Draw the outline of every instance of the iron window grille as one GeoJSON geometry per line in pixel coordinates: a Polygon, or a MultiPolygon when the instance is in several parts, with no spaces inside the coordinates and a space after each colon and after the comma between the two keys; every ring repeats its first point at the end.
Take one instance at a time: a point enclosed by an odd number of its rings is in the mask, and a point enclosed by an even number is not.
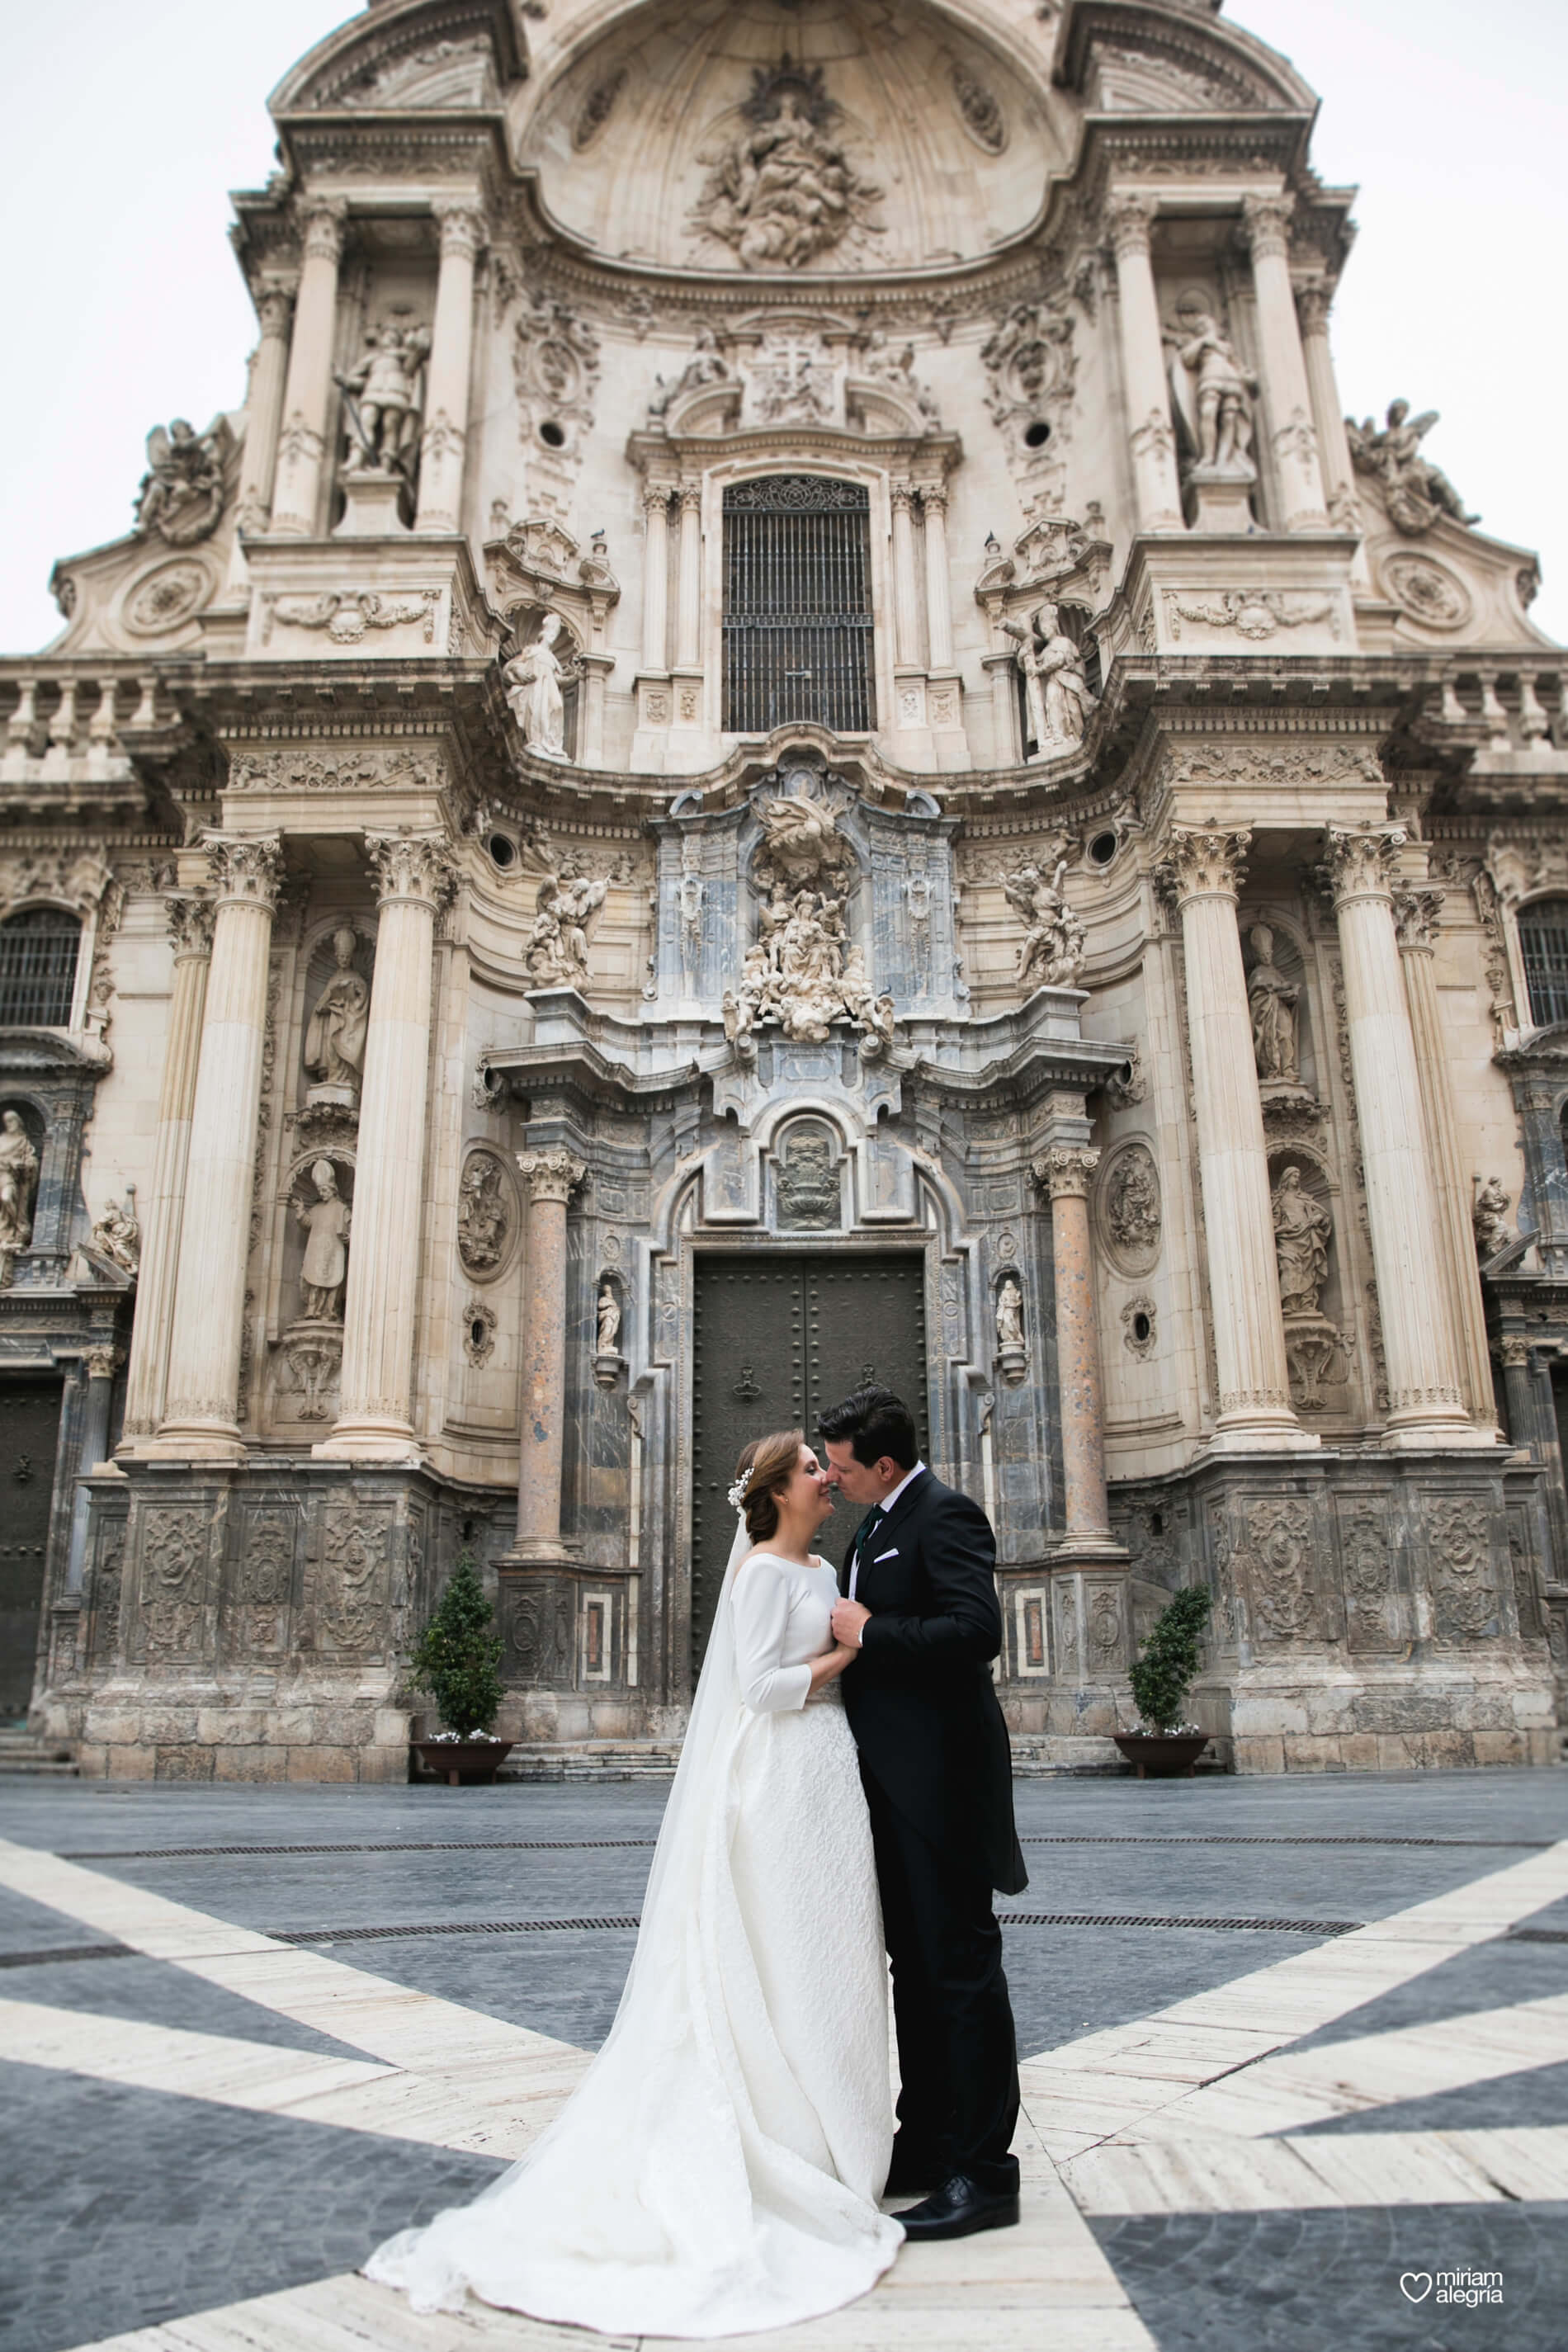
{"type": "Polygon", "coordinates": [[[1542,1026],[1568,1021],[1568,898],[1538,901],[1519,912],[1518,928],[1532,1024],[1542,1026]]]}
{"type": "Polygon", "coordinates": [[[760,735],[788,722],[814,721],[837,732],[868,732],[875,723],[868,489],[823,476],[785,475],[750,481],[726,488],[723,499],[723,727],[728,732],[760,735]]]}
{"type": "Polygon", "coordinates": [[[46,908],[26,911],[0,923],[0,1024],[28,1027],[68,1027],[74,996],[80,933],[79,920],[62,908],[46,908]]]}

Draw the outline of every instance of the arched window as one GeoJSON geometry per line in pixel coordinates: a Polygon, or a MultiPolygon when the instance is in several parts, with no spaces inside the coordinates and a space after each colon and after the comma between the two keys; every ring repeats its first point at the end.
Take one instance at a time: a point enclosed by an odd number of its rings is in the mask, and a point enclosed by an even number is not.
{"type": "Polygon", "coordinates": [[[729,732],[763,733],[791,720],[810,720],[842,732],[864,732],[874,725],[869,508],[868,488],[835,478],[791,475],[749,481],[725,488],[723,499],[723,728],[729,732]]]}
{"type": "Polygon", "coordinates": [[[73,1000],[81,928],[78,918],[62,908],[48,906],[23,912],[0,923],[0,1026],[62,1027],[68,1024],[73,1000]]]}
{"type": "Polygon", "coordinates": [[[1541,1026],[1568,1021],[1568,898],[1537,900],[1520,909],[1517,921],[1533,1025],[1541,1026]]]}

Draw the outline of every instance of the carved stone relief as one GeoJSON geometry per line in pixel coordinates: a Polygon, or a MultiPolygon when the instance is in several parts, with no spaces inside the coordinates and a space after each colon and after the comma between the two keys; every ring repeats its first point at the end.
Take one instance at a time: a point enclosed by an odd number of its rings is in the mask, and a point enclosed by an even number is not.
{"type": "Polygon", "coordinates": [[[1499,1605],[1491,1571],[1491,1506],[1485,1496],[1477,1495],[1445,1498],[1427,1497],[1425,1512],[1436,1634],[1439,1640],[1458,1644],[1499,1633],[1499,1605]]]}
{"type": "Polygon", "coordinates": [[[833,1139],[826,1129],[815,1126],[795,1126],[788,1131],[774,1175],[779,1229],[795,1231],[837,1230],[841,1222],[840,1181],[835,1160],[833,1139]]]}
{"type": "Polygon", "coordinates": [[[473,1281],[482,1284],[495,1280],[510,1263],[519,1226],[515,1190],[504,1163],[496,1153],[483,1148],[471,1151],[464,1165],[460,1181],[457,1229],[458,1255],[464,1270],[473,1281]]]}
{"type": "Polygon", "coordinates": [[[1385,1512],[1381,1503],[1370,1496],[1338,1497],[1336,1506],[1344,1601],[1347,1647],[1353,1652],[1384,1653],[1399,1649],[1398,1601],[1385,1512]]]}
{"type": "Polygon", "coordinates": [[[829,254],[854,255],[882,231],[874,213],[883,193],[853,161],[841,130],[842,110],[827,91],[822,66],[797,66],[785,59],[780,65],[753,68],[752,92],[740,107],[738,129],[722,117],[700,157],[710,173],[690,216],[693,229],[729,247],[745,268],[798,269],[829,254]]]}
{"type": "Polygon", "coordinates": [[[223,419],[200,436],[187,421],[176,417],[168,429],[156,425],[147,436],[148,470],[142,479],[137,498],[135,530],[140,536],[155,536],[175,548],[196,544],[211,536],[221,519],[226,500],[225,472],[233,440],[223,419]]]}
{"type": "Polygon", "coordinates": [[[1118,1148],[1109,1156],[1100,1180],[1097,1224],[1109,1255],[1123,1273],[1139,1276],[1151,1271],[1159,1255],[1162,1222],[1159,1179],[1155,1162],[1146,1145],[1135,1140],[1118,1148]]]}
{"type": "Polygon", "coordinates": [[[390,1570],[389,1555],[393,1534],[390,1513],[352,1504],[327,1507],[314,1596],[315,1644],[319,1654],[363,1654],[383,1647],[390,1570]]]}
{"type": "Polygon", "coordinates": [[[143,1523],[138,1597],[139,1632],[149,1665],[183,1664],[198,1659],[205,1651],[206,1574],[211,1519],[205,1507],[195,1506],[149,1508],[143,1523]]]}
{"type": "Polygon", "coordinates": [[[1250,1500],[1245,1507],[1246,1542],[1242,1559],[1255,1636],[1261,1644],[1310,1638],[1320,1631],[1311,1510],[1309,1503],[1292,1497],[1250,1500]]]}

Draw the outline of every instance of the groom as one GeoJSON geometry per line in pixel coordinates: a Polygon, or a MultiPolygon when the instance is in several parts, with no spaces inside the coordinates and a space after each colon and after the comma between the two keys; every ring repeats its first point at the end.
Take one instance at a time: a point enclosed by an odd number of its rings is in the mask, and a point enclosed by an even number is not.
{"type": "Polygon", "coordinates": [[[1018,2222],[1018,2162],[1009,2152],[1019,2107],[1016,2038],[991,1889],[1019,1893],[1027,1882],[1014,1822],[1009,1740],[988,1666],[1002,1646],[992,1527],[977,1505],[940,1482],[919,1459],[912,1414],[889,1389],[870,1385],[819,1417],[832,1483],[867,1511],[843,1565],[832,1633],[863,1654],[841,1685],[866,1787],[892,1975],[901,2086],[888,2195],[924,2194],[899,2217],[910,2239],[952,2238],[1018,2222]]]}

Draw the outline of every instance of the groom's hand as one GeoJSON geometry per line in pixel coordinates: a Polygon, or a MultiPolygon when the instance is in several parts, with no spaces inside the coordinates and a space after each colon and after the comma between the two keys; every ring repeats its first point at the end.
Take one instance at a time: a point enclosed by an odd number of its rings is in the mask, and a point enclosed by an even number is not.
{"type": "Polygon", "coordinates": [[[831,1631],[837,1642],[856,1648],[861,1647],[862,1630],[872,1612],[853,1599],[842,1598],[834,1606],[831,1621],[831,1631]]]}

